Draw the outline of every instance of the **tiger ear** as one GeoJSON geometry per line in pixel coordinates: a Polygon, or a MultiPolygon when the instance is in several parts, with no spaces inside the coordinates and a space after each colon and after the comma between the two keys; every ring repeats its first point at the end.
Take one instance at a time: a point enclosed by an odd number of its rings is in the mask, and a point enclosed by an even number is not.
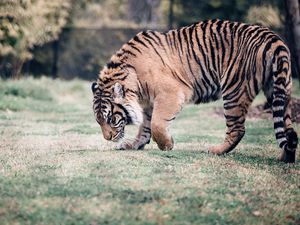
{"type": "Polygon", "coordinates": [[[113,97],[115,102],[118,103],[122,103],[123,97],[124,99],[124,95],[123,86],[119,83],[118,82],[114,84],[113,89],[113,97]]]}
{"type": "Polygon", "coordinates": [[[92,92],[95,93],[98,88],[98,86],[97,82],[93,82],[91,86],[92,92]]]}

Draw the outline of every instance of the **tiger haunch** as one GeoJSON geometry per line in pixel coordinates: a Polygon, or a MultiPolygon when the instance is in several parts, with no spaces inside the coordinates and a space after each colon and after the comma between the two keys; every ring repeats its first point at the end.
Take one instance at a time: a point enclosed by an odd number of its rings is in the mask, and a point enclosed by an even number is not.
{"type": "Polygon", "coordinates": [[[291,77],[290,52],[280,37],[267,28],[262,26],[218,20],[210,20],[164,33],[153,31],[145,31],[138,34],[127,43],[113,56],[108,64],[100,73],[97,83],[93,85],[94,99],[94,110],[96,118],[102,129],[105,138],[111,140],[118,140],[124,136],[124,127],[131,123],[140,124],[139,132],[134,142],[121,144],[120,148],[142,149],[153,138],[161,150],[172,150],[174,143],[168,131],[168,127],[186,103],[193,103],[197,104],[216,100],[222,97],[224,104],[224,112],[227,128],[226,136],[223,144],[213,147],[209,151],[215,154],[223,154],[232,150],[242,138],[245,132],[245,120],[248,108],[257,94],[262,88],[273,109],[274,127],[277,141],[283,152],[280,160],[287,162],[294,162],[297,145],[297,135],[292,127],[290,113],[291,77]]]}

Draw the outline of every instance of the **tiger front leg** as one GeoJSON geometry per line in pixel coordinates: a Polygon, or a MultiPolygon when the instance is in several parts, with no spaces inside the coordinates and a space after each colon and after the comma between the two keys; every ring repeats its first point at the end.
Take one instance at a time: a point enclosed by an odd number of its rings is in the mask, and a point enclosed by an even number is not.
{"type": "Polygon", "coordinates": [[[152,131],[153,139],[157,144],[160,150],[172,150],[174,145],[174,142],[172,137],[168,132],[167,125],[161,120],[162,121],[157,120],[157,122],[153,123],[152,124],[152,131]]]}
{"type": "Polygon", "coordinates": [[[144,109],[143,116],[143,123],[140,125],[138,134],[133,142],[131,143],[125,141],[119,144],[120,145],[116,148],[119,150],[132,149],[139,149],[139,150],[143,149],[146,144],[149,144],[151,137],[151,122],[152,112],[152,108],[146,108],[148,109],[144,109]]]}
{"type": "Polygon", "coordinates": [[[160,150],[172,150],[174,145],[174,142],[172,136],[168,133],[168,128],[171,122],[175,119],[177,114],[178,114],[182,107],[182,105],[180,101],[177,96],[173,98],[170,96],[160,96],[155,99],[153,114],[151,124],[152,135],[153,139],[157,144],[160,150]]]}

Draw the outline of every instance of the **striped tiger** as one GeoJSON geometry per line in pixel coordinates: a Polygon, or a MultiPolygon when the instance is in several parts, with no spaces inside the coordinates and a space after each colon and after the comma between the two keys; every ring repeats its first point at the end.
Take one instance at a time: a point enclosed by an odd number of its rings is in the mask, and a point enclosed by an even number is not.
{"type": "Polygon", "coordinates": [[[148,31],[140,32],[125,44],[112,56],[110,60],[100,73],[96,82],[92,83],[93,98],[93,108],[96,120],[100,124],[104,138],[108,140],[119,141],[124,137],[124,127],[128,124],[140,124],[140,129],[133,143],[119,142],[118,149],[143,149],[152,137],[161,150],[171,150],[174,144],[173,139],[168,131],[169,125],[176,117],[186,103],[204,103],[222,98],[227,128],[226,136],[223,144],[207,149],[210,153],[221,155],[229,152],[235,148],[245,134],[245,122],[247,111],[253,100],[258,93],[262,89],[268,101],[272,105],[275,135],[282,153],[279,159],[287,163],[295,162],[295,156],[298,140],[297,135],[292,127],[291,114],[291,59],[289,50],[280,37],[269,29],[262,26],[215,19],[196,23],[179,29],[166,32],[148,31]]]}

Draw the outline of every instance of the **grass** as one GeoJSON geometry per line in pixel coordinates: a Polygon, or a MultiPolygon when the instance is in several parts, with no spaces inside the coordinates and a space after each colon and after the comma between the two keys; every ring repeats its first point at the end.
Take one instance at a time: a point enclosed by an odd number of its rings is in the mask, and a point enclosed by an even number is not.
{"type": "MultiPolygon", "coordinates": [[[[275,141],[272,121],[257,119],[248,120],[246,125],[247,129],[245,137],[232,154],[220,157],[209,155],[203,152],[210,146],[222,142],[225,132],[225,120],[214,113],[214,108],[222,106],[220,102],[197,106],[187,105],[170,129],[176,142],[174,151],[161,152],[153,141],[142,151],[119,151],[113,150],[114,145],[103,139],[98,126],[94,120],[91,105],[90,83],[78,80],[68,82],[43,78],[38,80],[28,79],[17,81],[0,81],[0,224],[224,224],[300,224],[300,167],[299,160],[293,165],[283,164],[276,159],[280,152],[275,141]]],[[[136,132],[136,128],[130,127],[127,132],[131,137],[136,132]]],[[[260,95],[255,103],[264,101],[260,95]]],[[[300,126],[296,125],[296,129],[299,134],[300,126]]]]}

